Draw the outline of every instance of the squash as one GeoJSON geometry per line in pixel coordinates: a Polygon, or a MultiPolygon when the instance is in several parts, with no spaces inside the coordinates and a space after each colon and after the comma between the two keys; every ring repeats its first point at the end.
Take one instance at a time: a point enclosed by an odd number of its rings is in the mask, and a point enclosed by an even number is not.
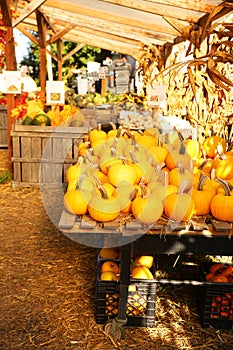
{"type": "Polygon", "coordinates": [[[216,181],[222,185],[224,189],[224,193],[219,193],[214,196],[211,202],[210,208],[211,210],[212,215],[218,220],[222,221],[233,222],[233,196],[231,191],[227,182],[221,179],[216,179],[216,181]]]}
{"type": "Polygon", "coordinates": [[[184,192],[188,184],[187,181],[184,181],[178,190],[178,193],[173,193],[167,196],[165,200],[164,207],[164,212],[166,216],[172,220],[180,222],[182,221],[186,221],[191,219],[194,213],[195,207],[195,203],[191,196],[189,194],[185,193],[184,192]]]}
{"type": "Polygon", "coordinates": [[[37,114],[35,118],[33,119],[31,124],[33,125],[42,126],[49,126],[51,125],[51,121],[49,117],[45,114],[43,113],[39,113],[41,114],[37,114]]]}
{"type": "Polygon", "coordinates": [[[30,116],[27,115],[24,119],[22,123],[22,125],[31,125],[33,120],[30,116]]]}

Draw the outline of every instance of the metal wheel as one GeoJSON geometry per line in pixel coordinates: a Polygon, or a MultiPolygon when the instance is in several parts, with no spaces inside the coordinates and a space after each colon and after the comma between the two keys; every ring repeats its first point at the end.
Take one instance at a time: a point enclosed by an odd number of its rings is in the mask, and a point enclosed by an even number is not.
{"type": "Polygon", "coordinates": [[[125,331],[121,324],[119,323],[114,319],[110,319],[105,323],[104,328],[105,333],[109,335],[117,340],[124,339],[125,333],[125,331]]]}

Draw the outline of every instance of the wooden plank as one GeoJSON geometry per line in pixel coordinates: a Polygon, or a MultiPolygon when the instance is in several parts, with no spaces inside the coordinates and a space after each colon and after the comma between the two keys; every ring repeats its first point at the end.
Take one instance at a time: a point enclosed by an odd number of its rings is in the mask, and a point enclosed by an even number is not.
{"type": "Polygon", "coordinates": [[[96,228],[97,223],[96,222],[96,221],[91,218],[87,215],[83,215],[81,220],[80,227],[82,229],[92,229],[96,228]]]}
{"type": "Polygon", "coordinates": [[[232,223],[228,222],[221,221],[214,219],[212,219],[210,220],[216,232],[217,231],[227,231],[232,230],[232,223]]]}
{"type": "Polygon", "coordinates": [[[62,213],[58,226],[59,229],[66,229],[73,228],[76,218],[76,216],[70,213],[69,213],[65,210],[63,210],[62,213]]]}

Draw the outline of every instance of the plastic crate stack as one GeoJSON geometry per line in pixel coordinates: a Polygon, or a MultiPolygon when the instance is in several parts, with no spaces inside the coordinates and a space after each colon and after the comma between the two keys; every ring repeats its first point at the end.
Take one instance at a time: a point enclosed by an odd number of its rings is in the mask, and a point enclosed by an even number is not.
{"type": "MultiPolygon", "coordinates": [[[[128,296],[126,313],[127,321],[127,326],[144,327],[154,327],[155,323],[156,295],[156,283],[150,280],[136,279],[131,278],[129,287],[128,288],[128,296]]],[[[120,268],[121,260],[120,259],[102,259],[98,254],[96,276],[96,322],[99,324],[104,324],[109,318],[115,318],[118,314],[119,293],[120,283],[120,275],[117,281],[112,281],[100,280],[100,272],[102,264],[107,261],[114,261],[120,268]]]]}
{"type": "MultiPolygon", "coordinates": [[[[201,323],[204,328],[211,326],[217,329],[226,330],[233,330],[233,282],[221,282],[207,281],[207,277],[209,273],[211,264],[207,263],[202,265],[201,272],[201,279],[205,282],[203,286],[199,288],[198,306],[200,314],[200,319],[201,323]]],[[[224,264],[222,269],[233,266],[229,264],[224,264]]],[[[215,274],[220,276],[220,271],[215,274]]]]}

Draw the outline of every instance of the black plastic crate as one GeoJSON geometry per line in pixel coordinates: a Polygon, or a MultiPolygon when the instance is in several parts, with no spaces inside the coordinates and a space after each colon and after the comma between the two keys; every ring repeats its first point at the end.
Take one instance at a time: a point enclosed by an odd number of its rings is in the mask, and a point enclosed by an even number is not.
{"type": "Polygon", "coordinates": [[[226,330],[233,330],[233,283],[221,282],[205,282],[205,275],[209,270],[209,268],[212,263],[207,263],[202,265],[201,277],[204,283],[203,286],[199,287],[198,300],[198,307],[200,318],[201,323],[204,328],[211,326],[217,329],[226,330]]]}
{"type": "MultiPolygon", "coordinates": [[[[131,279],[129,287],[128,296],[126,315],[127,319],[127,326],[144,327],[154,327],[155,321],[156,297],[156,285],[153,281],[136,279],[131,279]]],[[[97,294],[96,317],[96,322],[99,324],[103,324],[110,318],[115,318],[118,314],[119,290],[120,285],[120,281],[103,281],[97,280],[97,294]]]]}
{"type": "MultiPolygon", "coordinates": [[[[154,327],[155,321],[156,299],[156,284],[154,280],[135,279],[131,278],[128,290],[128,296],[126,313],[127,321],[127,326],[144,327],[154,327]]],[[[98,257],[97,261],[96,278],[96,322],[99,324],[104,324],[109,319],[116,317],[118,314],[118,309],[120,285],[120,280],[114,281],[104,281],[99,278],[100,274],[99,272],[102,264],[106,261],[109,260],[115,261],[120,266],[120,260],[102,259],[98,257]]]]}

